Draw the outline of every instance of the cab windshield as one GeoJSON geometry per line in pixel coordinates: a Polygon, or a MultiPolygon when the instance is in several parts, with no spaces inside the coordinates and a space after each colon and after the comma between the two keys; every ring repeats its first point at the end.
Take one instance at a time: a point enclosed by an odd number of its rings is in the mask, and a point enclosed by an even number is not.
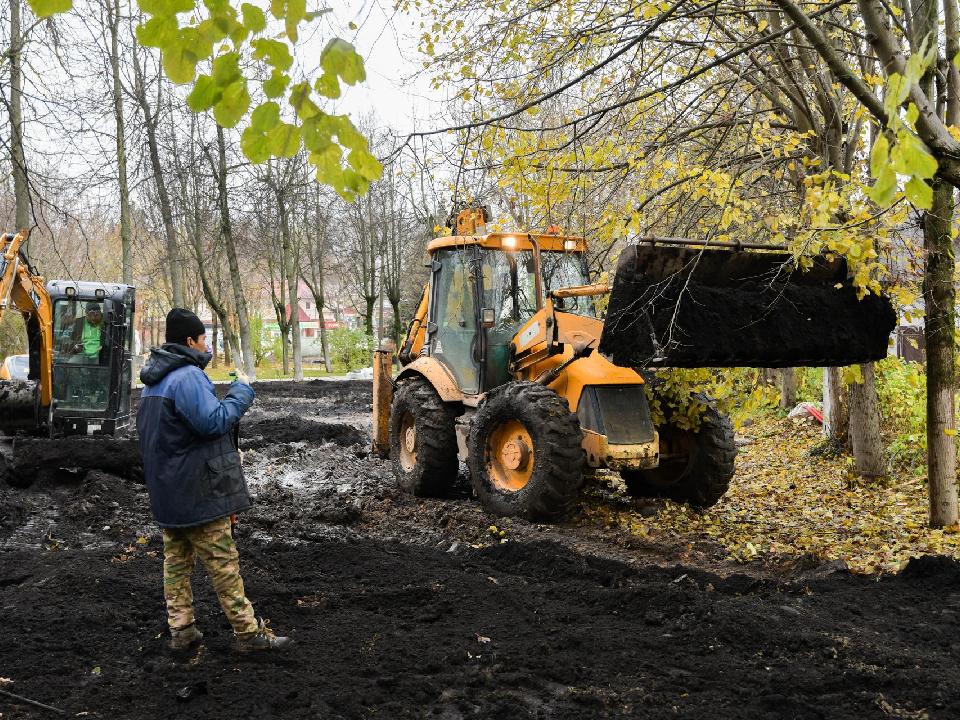
{"type": "MultiPolygon", "coordinates": [[[[495,325],[486,330],[486,345],[484,379],[484,389],[488,390],[509,381],[509,347],[516,334],[537,312],[535,269],[532,250],[513,251],[487,249],[483,252],[481,308],[495,310],[495,325]]],[[[568,252],[541,251],[541,268],[544,293],[564,287],[586,285],[587,281],[581,254],[568,252]]],[[[558,300],[555,305],[558,310],[584,316],[596,317],[591,297],[565,298],[562,309],[558,300]]]]}
{"type": "Polygon", "coordinates": [[[110,380],[109,369],[109,333],[104,321],[104,305],[102,301],[68,299],[55,301],[53,334],[54,340],[53,395],[61,409],[102,411],[106,409],[109,397],[110,380]]]}
{"type": "MultiPolygon", "coordinates": [[[[483,275],[483,308],[494,308],[496,316],[496,328],[512,332],[518,329],[536,313],[536,281],[534,267],[533,252],[529,250],[512,251],[488,250],[484,252],[483,275]]],[[[578,286],[588,284],[580,253],[541,251],[541,268],[544,293],[564,287],[578,286]]],[[[594,317],[595,313],[592,298],[588,297],[566,298],[562,310],[574,314],[594,317]]]]}

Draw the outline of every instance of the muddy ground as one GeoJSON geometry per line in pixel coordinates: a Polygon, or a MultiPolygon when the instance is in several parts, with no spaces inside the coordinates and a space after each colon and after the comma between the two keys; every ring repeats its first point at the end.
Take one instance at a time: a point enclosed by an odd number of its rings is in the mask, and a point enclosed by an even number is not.
{"type": "MultiPolygon", "coordinates": [[[[368,453],[370,383],[317,382],[259,384],[256,404],[242,424],[245,465],[258,505],[238,519],[237,536],[248,595],[275,629],[296,639],[292,651],[242,659],[202,569],[195,574],[197,616],[206,637],[197,651],[179,655],[168,650],[161,581],[162,546],[142,486],[101,471],[46,473],[27,491],[0,486],[0,718],[178,718],[510,718],[680,717],[695,718],[957,718],[960,712],[960,567],[950,559],[928,558],[912,562],[900,575],[877,578],[853,577],[843,567],[804,557],[787,566],[734,565],[708,543],[664,545],[582,521],[576,510],[565,524],[545,526],[490,517],[474,502],[464,477],[449,499],[422,501],[398,493],[387,463],[368,453]],[[34,706],[7,693],[48,705],[34,706]]],[[[628,503],[613,486],[596,480],[584,491],[585,503],[628,503]]],[[[659,504],[650,501],[642,512],[656,514],[659,504]]]]}

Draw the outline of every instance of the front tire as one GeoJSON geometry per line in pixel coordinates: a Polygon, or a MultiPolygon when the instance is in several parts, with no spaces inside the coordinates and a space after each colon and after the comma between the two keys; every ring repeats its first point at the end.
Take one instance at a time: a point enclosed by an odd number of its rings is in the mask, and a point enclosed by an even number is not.
{"type": "Polygon", "coordinates": [[[470,480],[485,510],[501,516],[521,516],[531,520],[555,521],[563,515],[582,483],[582,433],[577,417],[570,412],[567,400],[552,390],[533,382],[519,381],[506,384],[489,393],[480,405],[473,419],[468,443],[470,480]]]}
{"type": "Polygon", "coordinates": [[[699,508],[712,507],[726,493],[735,470],[734,463],[736,452],[733,426],[728,416],[719,412],[705,396],[698,396],[699,401],[707,403],[701,418],[701,424],[696,432],[671,425],[658,427],[662,455],[669,456],[658,468],[647,470],[624,470],[620,473],[631,497],[663,497],[699,508]]]}
{"type": "Polygon", "coordinates": [[[396,479],[401,489],[418,497],[437,497],[446,494],[454,484],[459,470],[455,425],[457,413],[455,403],[444,403],[434,388],[424,377],[414,377],[402,381],[394,396],[390,411],[389,430],[390,457],[396,479]]]}

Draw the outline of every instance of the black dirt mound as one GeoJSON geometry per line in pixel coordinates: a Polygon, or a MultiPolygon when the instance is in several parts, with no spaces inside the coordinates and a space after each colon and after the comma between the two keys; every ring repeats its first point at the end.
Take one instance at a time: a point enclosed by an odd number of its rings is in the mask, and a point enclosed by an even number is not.
{"type": "MultiPolygon", "coordinates": [[[[259,381],[252,383],[257,397],[253,409],[281,409],[292,400],[308,404],[315,400],[318,407],[333,408],[339,411],[366,412],[372,403],[372,380],[333,380],[315,379],[303,382],[281,381],[259,381]]],[[[132,416],[135,416],[142,388],[135,388],[131,395],[132,416]]],[[[215,385],[215,393],[222,398],[229,388],[229,384],[222,383],[215,385]]]]}
{"type": "MultiPolygon", "coordinates": [[[[0,575],[7,632],[0,633],[0,657],[17,658],[2,674],[14,680],[3,689],[58,708],[71,716],[222,719],[242,717],[327,718],[691,718],[954,718],[959,713],[956,625],[953,596],[901,578],[870,582],[841,578],[782,586],[726,587],[723,578],[678,567],[644,575],[619,562],[606,565],[547,543],[454,553],[411,545],[348,538],[308,542],[258,539],[244,533],[239,542],[246,588],[257,611],[270,617],[274,628],[296,640],[287,653],[246,659],[235,654],[232,635],[202,570],[195,574],[197,620],[206,635],[197,651],[174,655],[166,646],[160,540],[120,553],[53,550],[0,552],[0,575]]],[[[16,718],[51,718],[49,711],[0,696],[0,711],[16,718]]]]}
{"type": "Polygon", "coordinates": [[[72,436],[52,440],[47,438],[17,438],[14,442],[14,467],[32,469],[78,467],[101,469],[124,475],[132,468],[142,466],[142,458],[138,440],[105,436],[72,436]]]}
{"type": "Polygon", "coordinates": [[[925,556],[912,558],[898,576],[904,580],[917,581],[927,581],[938,584],[960,586],[960,564],[954,559],[943,556],[925,556]]]}
{"type": "Polygon", "coordinates": [[[335,380],[315,379],[303,382],[281,381],[254,382],[253,387],[258,397],[269,398],[322,399],[331,401],[342,407],[364,410],[372,403],[372,380],[335,380]]]}
{"type": "Polygon", "coordinates": [[[245,450],[253,449],[258,450],[271,445],[298,442],[304,442],[317,444],[332,442],[344,446],[369,444],[369,439],[365,433],[350,425],[342,423],[334,423],[307,419],[297,415],[290,414],[277,417],[240,422],[240,449],[245,450]]]}
{"type": "MultiPolygon", "coordinates": [[[[745,277],[732,284],[725,278],[718,279],[690,277],[693,264],[663,278],[644,273],[644,268],[631,263],[628,256],[620,262],[599,351],[619,366],[736,367],[840,366],[881,359],[887,355],[888,339],[897,319],[888,298],[871,294],[858,301],[856,289],[846,282],[839,289],[831,279],[807,285],[811,278],[772,271],[765,277],[745,277]]],[[[642,248],[647,251],[674,252],[676,248],[642,248]]],[[[695,252],[684,250],[693,259],[695,252]]]]}

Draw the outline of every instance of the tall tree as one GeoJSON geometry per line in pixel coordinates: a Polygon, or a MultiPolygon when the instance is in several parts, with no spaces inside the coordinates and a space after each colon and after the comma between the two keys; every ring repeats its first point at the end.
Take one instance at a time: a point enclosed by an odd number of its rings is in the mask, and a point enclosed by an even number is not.
{"type": "Polygon", "coordinates": [[[303,280],[310,290],[313,296],[318,316],[322,352],[326,372],[332,372],[332,367],[329,349],[329,341],[324,312],[326,306],[325,279],[328,252],[330,245],[329,229],[330,225],[330,214],[324,207],[323,194],[318,184],[313,189],[313,198],[312,219],[304,218],[305,236],[302,245],[305,255],[303,280]]]}
{"type": "Polygon", "coordinates": [[[116,144],[120,209],[120,228],[122,255],[122,279],[124,284],[133,285],[133,250],[130,211],[130,194],[127,175],[127,164],[125,138],[126,126],[124,117],[123,96],[120,73],[120,42],[119,38],[121,17],[120,0],[104,0],[110,37],[109,53],[112,81],[113,109],[116,127],[116,144]]]}
{"type": "Polygon", "coordinates": [[[882,101],[860,75],[851,68],[801,6],[790,0],[774,0],[843,83],[883,129],[872,150],[873,174],[878,178],[872,195],[886,205],[896,197],[900,175],[908,178],[903,191],[916,203],[927,208],[923,218],[924,254],[923,289],[927,367],[927,452],[931,526],[938,527],[958,524],[959,515],[956,474],[956,424],[954,400],[956,377],[955,321],[956,289],[954,283],[956,264],[951,234],[954,210],[954,188],[960,188],[960,143],[949,130],[960,127],[960,75],[954,62],[959,51],[957,0],[913,0],[905,24],[884,0],[856,0],[867,36],[887,80],[886,95],[882,101]],[[939,17],[945,18],[946,32],[939,32],[939,17]]]}
{"type": "Polygon", "coordinates": [[[15,199],[15,222],[17,231],[31,226],[31,217],[26,158],[24,150],[22,96],[23,75],[22,71],[24,42],[21,27],[21,9],[20,0],[11,0],[10,42],[7,54],[10,65],[10,96],[8,107],[11,128],[10,149],[15,199]]]}
{"type": "Polygon", "coordinates": [[[147,81],[138,52],[134,50],[132,54],[135,83],[133,90],[133,95],[142,112],[152,177],[156,189],[166,242],[167,259],[172,298],[172,302],[175,307],[184,307],[185,302],[179,246],[172,208],[164,174],[157,135],[160,112],[163,81],[159,75],[156,79],[156,106],[152,105],[147,92],[147,81]]]}
{"type": "Polygon", "coordinates": [[[214,173],[217,179],[220,215],[220,226],[228,259],[231,283],[233,291],[234,303],[236,308],[243,359],[244,372],[252,379],[256,379],[256,361],[254,355],[247,301],[245,296],[229,209],[227,175],[226,148],[223,128],[217,125],[218,162],[214,173]]]}

